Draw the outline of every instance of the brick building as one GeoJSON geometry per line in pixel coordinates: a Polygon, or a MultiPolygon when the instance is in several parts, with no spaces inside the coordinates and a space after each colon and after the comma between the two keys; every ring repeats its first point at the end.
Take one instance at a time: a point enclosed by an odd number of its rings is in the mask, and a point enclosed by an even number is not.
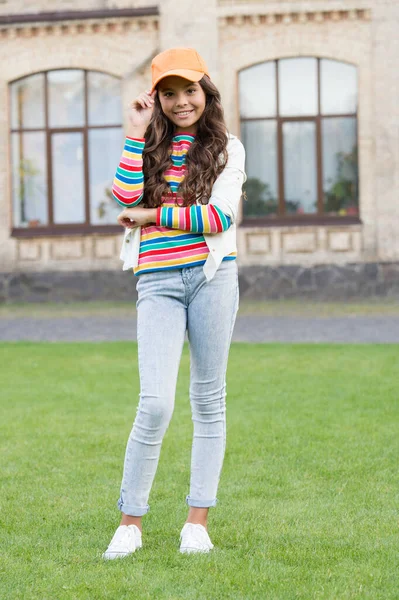
{"type": "Polygon", "coordinates": [[[108,194],[121,149],[128,102],[149,85],[151,58],[162,49],[177,45],[195,46],[208,62],[210,73],[221,91],[229,130],[240,136],[246,146],[248,179],[238,239],[243,294],[265,297],[299,294],[306,295],[397,294],[399,287],[399,0],[181,0],[132,0],[34,0],[0,0],[0,243],[2,299],[42,299],[74,296],[122,297],[131,291],[129,275],[120,271],[119,250],[122,235],[114,219],[119,210],[108,194]]]}

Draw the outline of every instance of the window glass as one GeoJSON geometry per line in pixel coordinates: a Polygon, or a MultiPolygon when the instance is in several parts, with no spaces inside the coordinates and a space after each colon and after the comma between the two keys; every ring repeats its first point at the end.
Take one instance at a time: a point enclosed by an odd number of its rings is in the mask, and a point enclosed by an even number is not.
{"type": "Polygon", "coordinates": [[[65,223],[81,223],[85,222],[85,201],[84,168],[83,133],[58,133],[52,135],[52,169],[53,201],[54,223],[58,224],[65,223]]]}
{"type": "Polygon", "coordinates": [[[357,215],[359,201],[358,178],[357,119],[357,68],[349,64],[329,59],[319,59],[312,57],[297,57],[272,61],[246,69],[239,74],[240,107],[242,140],[247,152],[246,168],[248,179],[244,187],[249,201],[244,203],[244,216],[248,217],[297,214],[357,215]],[[317,155],[316,133],[319,115],[321,115],[321,155],[317,155]],[[278,81],[278,107],[275,115],[276,91],[273,82],[278,81]],[[278,174],[278,156],[282,156],[282,172],[278,174]],[[278,186],[279,177],[284,181],[284,191],[278,186]]]}
{"type": "Polygon", "coordinates": [[[11,129],[45,128],[45,104],[44,99],[45,81],[44,74],[42,73],[27,77],[16,82],[11,85],[11,129]]]}
{"type": "Polygon", "coordinates": [[[345,114],[356,113],[357,109],[357,70],[355,66],[332,60],[327,60],[323,59],[320,66],[321,104],[321,110],[322,114],[345,114]]]}
{"type": "Polygon", "coordinates": [[[239,73],[239,95],[241,118],[272,117],[276,116],[276,63],[273,61],[256,65],[244,70],[239,73]]]}
{"type": "Polygon", "coordinates": [[[313,213],[317,212],[317,183],[315,122],[284,122],[283,127],[284,184],[285,198],[285,209],[287,214],[296,214],[313,213]]]}
{"type": "Polygon", "coordinates": [[[122,122],[122,114],[120,84],[120,80],[103,73],[88,72],[88,115],[89,125],[114,125],[122,122]]]}
{"type": "Polygon", "coordinates": [[[277,213],[278,203],[277,181],[276,128],[276,121],[272,120],[265,121],[250,121],[242,123],[242,140],[246,150],[246,168],[247,180],[244,186],[247,198],[243,203],[244,215],[248,217],[273,215],[277,213]]]}
{"type": "Polygon", "coordinates": [[[358,215],[358,170],[356,122],[356,118],[329,118],[322,120],[323,171],[324,211],[331,214],[348,215],[358,215]]]}
{"type": "Polygon", "coordinates": [[[73,127],[83,126],[85,122],[84,107],[84,72],[80,70],[60,70],[48,72],[49,121],[50,128],[73,127]]]}
{"type": "Polygon", "coordinates": [[[316,115],[318,111],[317,72],[317,60],[314,58],[292,58],[279,60],[279,112],[280,116],[309,116],[316,115]]]}
{"type": "Polygon", "coordinates": [[[115,174],[116,166],[119,162],[123,145],[123,132],[122,128],[109,128],[105,129],[95,129],[89,131],[89,156],[90,190],[90,218],[92,224],[116,224],[116,218],[122,209],[116,202],[111,192],[113,180],[115,174]]]}
{"type": "Polygon", "coordinates": [[[11,137],[12,169],[13,222],[14,227],[32,227],[48,225],[47,193],[46,137],[44,132],[26,132],[24,133],[13,133],[11,137]]]}
{"type": "Polygon", "coordinates": [[[120,157],[123,141],[120,79],[107,74],[74,69],[62,69],[29,76],[10,84],[11,129],[22,129],[21,133],[11,132],[10,144],[12,177],[13,223],[15,227],[31,227],[87,223],[89,217],[86,213],[86,190],[89,185],[91,220],[92,225],[115,224],[120,208],[111,197],[110,192],[115,169],[120,157]],[[88,153],[85,152],[83,127],[87,127],[88,153]],[[53,219],[50,224],[48,211],[50,191],[53,219]],[[48,124],[45,117],[46,93],[48,100],[48,124]],[[48,171],[52,178],[50,190],[48,188],[48,171]],[[47,151],[48,138],[50,142],[49,157],[47,151]],[[85,111],[87,101],[87,123],[85,111]],[[88,164],[84,164],[87,156],[88,164]]]}

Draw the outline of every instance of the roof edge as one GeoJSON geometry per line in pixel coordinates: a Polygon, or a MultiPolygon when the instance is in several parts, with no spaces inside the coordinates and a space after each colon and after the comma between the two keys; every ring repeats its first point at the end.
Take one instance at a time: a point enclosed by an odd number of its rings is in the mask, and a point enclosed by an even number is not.
{"type": "Polygon", "coordinates": [[[77,20],[95,19],[118,18],[134,17],[155,16],[159,16],[159,9],[157,5],[154,6],[125,9],[92,10],[88,11],[68,11],[46,12],[0,15],[0,25],[32,23],[41,22],[53,22],[77,20]]]}

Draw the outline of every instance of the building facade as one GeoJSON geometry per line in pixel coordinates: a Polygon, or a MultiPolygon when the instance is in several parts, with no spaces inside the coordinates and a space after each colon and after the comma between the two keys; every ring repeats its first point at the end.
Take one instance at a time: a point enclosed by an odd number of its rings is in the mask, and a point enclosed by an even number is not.
{"type": "Polygon", "coordinates": [[[110,196],[110,185],[121,152],[129,102],[141,91],[149,88],[151,58],[161,50],[175,45],[196,47],[204,57],[221,92],[229,131],[240,136],[246,148],[248,178],[238,234],[238,252],[243,294],[254,296],[399,294],[399,0],[241,0],[154,1],[70,0],[0,1],[0,247],[2,299],[58,299],[60,291],[85,286],[80,298],[96,295],[105,281],[111,281],[110,297],[118,286],[120,271],[119,251],[122,235],[114,219],[119,210],[110,196]]]}

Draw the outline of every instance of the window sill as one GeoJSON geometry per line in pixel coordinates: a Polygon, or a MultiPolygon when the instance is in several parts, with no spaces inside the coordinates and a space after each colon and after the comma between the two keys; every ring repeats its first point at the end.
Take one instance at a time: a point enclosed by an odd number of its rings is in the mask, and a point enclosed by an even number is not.
{"type": "Polygon", "coordinates": [[[67,236],[80,236],[90,234],[110,235],[111,234],[123,234],[123,228],[118,225],[78,226],[74,225],[59,225],[61,226],[45,227],[13,228],[11,231],[11,236],[15,238],[41,238],[67,236]]]}
{"type": "Polygon", "coordinates": [[[295,216],[289,217],[258,217],[251,218],[245,217],[239,225],[239,227],[247,228],[256,227],[283,227],[322,226],[338,226],[361,225],[362,223],[361,219],[357,216],[330,216],[315,216],[307,215],[302,217],[295,216]]]}

